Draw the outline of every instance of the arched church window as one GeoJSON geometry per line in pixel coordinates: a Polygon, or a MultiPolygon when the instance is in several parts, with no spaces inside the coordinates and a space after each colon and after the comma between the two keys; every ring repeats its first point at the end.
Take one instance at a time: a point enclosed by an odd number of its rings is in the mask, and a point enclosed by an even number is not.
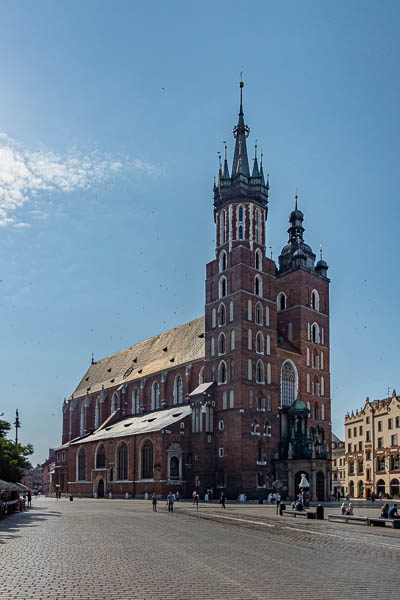
{"type": "Polygon", "coordinates": [[[225,276],[222,276],[219,281],[219,297],[221,298],[226,296],[227,294],[227,281],[225,276]]]}
{"type": "Polygon", "coordinates": [[[317,343],[321,342],[320,341],[319,327],[317,323],[314,323],[311,328],[311,336],[312,342],[317,343]]]}
{"type": "Polygon", "coordinates": [[[235,349],[235,331],[233,328],[231,331],[231,338],[230,347],[231,351],[235,349]]]}
{"type": "Polygon", "coordinates": [[[235,364],[234,360],[231,360],[230,367],[230,379],[232,383],[235,379],[235,364]]]}
{"type": "Polygon", "coordinates": [[[265,379],[264,374],[264,365],[260,359],[257,363],[256,368],[256,382],[259,383],[264,383],[265,379]]]}
{"type": "Polygon", "coordinates": [[[248,349],[251,350],[252,348],[252,332],[249,328],[248,333],[248,349]]]}
{"type": "Polygon", "coordinates": [[[266,340],[266,354],[269,355],[270,355],[271,349],[270,341],[270,337],[271,336],[267,335],[266,340]]]}
{"type": "Polygon", "coordinates": [[[139,411],[139,392],[138,388],[135,388],[132,395],[132,412],[133,414],[137,414],[139,411]]]}
{"type": "Polygon", "coordinates": [[[86,479],[86,454],[85,450],[82,446],[78,452],[77,469],[78,481],[85,481],[86,479]]]}
{"type": "Polygon", "coordinates": [[[94,426],[96,430],[100,425],[100,397],[97,397],[95,405],[95,421],[94,426]]]}
{"type": "Polygon", "coordinates": [[[216,310],[214,307],[212,310],[212,327],[215,328],[216,326],[216,310]]]}
{"type": "Polygon", "coordinates": [[[224,326],[226,323],[226,309],[224,304],[222,302],[219,306],[218,311],[218,325],[220,326],[224,326]]]}
{"type": "Polygon", "coordinates": [[[248,359],[248,379],[251,380],[252,380],[252,363],[251,359],[248,359]]]}
{"type": "Polygon", "coordinates": [[[118,446],[117,453],[117,476],[118,480],[128,480],[128,449],[127,444],[124,442],[118,446]]]}
{"type": "Polygon", "coordinates": [[[233,321],[234,319],[234,306],[233,301],[230,301],[229,308],[229,317],[230,321],[233,321]]]}
{"type": "Polygon", "coordinates": [[[277,310],[280,311],[281,311],[287,308],[287,299],[286,295],[282,292],[281,291],[278,295],[277,300],[277,310]]]}
{"type": "Polygon", "coordinates": [[[256,231],[256,242],[260,244],[262,243],[262,223],[261,210],[257,208],[256,213],[256,221],[255,225],[256,231]]]}
{"type": "Polygon", "coordinates": [[[263,293],[262,284],[262,280],[260,276],[258,275],[255,276],[254,287],[254,292],[256,296],[262,297],[263,293]]]}
{"type": "Polygon", "coordinates": [[[283,364],[281,368],[281,402],[282,406],[291,406],[295,402],[297,390],[296,389],[296,373],[293,364],[287,360],[283,364]]]}
{"type": "Polygon", "coordinates": [[[256,335],[256,352],[260,354],[263,354],[264,352],[264,340],[263,335],[259,330],[256,335]]]}
{"type": "Polygon", "coordinates": [[[252,319],[252,304],[251,300],[248,300],[248,315],[247,317],[250,322],[252,319]]]}
{"type": "Polygon", "coordinates": [[[218,351],[220,355],[223,354],[225,354],[226,350],[226,340],[224,332],[219,335],[218,342],[218,351]]]}
{"type": "Polygon", "coordinates": [[[257,248],[255,252],[255,267],[256,269],[261,271],[262,269],[262,255],[261,250],[257,248]]]}
{"type": "Polygon", "coordinates": [[[242,240],[244,236],[243,235],[243,226],[241,225],[240,224],[238,232],[238,236],[239,240],[242,240]]]}
{"type": "Polygon", "coordinates": [[[227,254],[225,250],[222,250],[219,256],[219,271],[221,272],[226,270],[227,266],[227,254]]]}
{"type": "Polygon", "coordinates": [[[158,384],[155,380],[152,385],[152,410],[160,408],[159,407],[159,386],[158,384]]]}
{"type": "Polygon", "coordinates": [[[255,320],[256,324],[261,325],[263,324],[263,310],[262,306],[260,302],[257,302],[255,309],[255,320]]]}
{"type": "Polygon", "coordinates": [[[99,469],[105,468],[105,449],[104,444],[100,444],[100,445],[97,450],[96,455],[96,459],[95,464],[96,462],[96,468],[99,469]]]}
{"type": "Polygon", "coordinates": [[[141,477],[143,479],[153,479],[153,445],[150,440],[146,440],[142,446],[141,451],[141,472],[142,470],[141,477]]]}
{"type": "Polygon", "coordinates": [[[170,459],[170,469],[169,476],[170,474],[170,479],[179,479],[179,458],[176,456],[172,456],[170,459]]]}
{"type": "Polygon", "coordinates": [[[223,384],[226,383],[226,363],[223,361],[221,361],[218,368],[218,382],[219,384],[223,384]]]}
{"type": "Polygon", "coordinates": [[[174,404],[181,404],[182,402],[182,379],[180,375],[175,376],[174,385],[174,390],[173,394],[174,404]]]}
{"type": "Polygon", "coordinates": [[[319,311],[319,295],[317,291],[318,290],[313,290],[311,294],[311,306],[314,310],[319,311]]]}
{"type": "Polygon", "coordinates": [[[243,222],[244,215],[243,206],[240,205],[238,208],[238,222],[243,222]]]}
{"type": "Polygon", "coordinates": [[[270,311],[269,306],[266,306],[265,313],[265,324],[268,328],[270,325],[270,311]]]}
{"type": "Polygon", "coordinates": [[[111,413],[115,412],[118,408],[118,394],[115,392],[112,397],[111,406],[111,413]]]}
{"type": "Polygon", "coordinates": [[[232,390],[230,390],[229,397],[229,408],[234,408],[234,391],[232,390]]]}

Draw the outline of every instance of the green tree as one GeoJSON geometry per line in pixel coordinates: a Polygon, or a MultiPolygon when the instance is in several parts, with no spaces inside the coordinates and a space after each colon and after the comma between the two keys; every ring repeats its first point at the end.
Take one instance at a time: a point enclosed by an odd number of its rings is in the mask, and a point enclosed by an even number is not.
{"type": "Polygon", "coordinates": [[[20,444],[16,444],[11,440],[5,438],[11,429],[11,424],[6,421],[0,420],[0,479],[11,482],[17,482],[21,480],[23,475],[23,470],[30,467],[31,465],[27,457],[33,453],[33,447],[30,443],[25,446],[20,444]]]}

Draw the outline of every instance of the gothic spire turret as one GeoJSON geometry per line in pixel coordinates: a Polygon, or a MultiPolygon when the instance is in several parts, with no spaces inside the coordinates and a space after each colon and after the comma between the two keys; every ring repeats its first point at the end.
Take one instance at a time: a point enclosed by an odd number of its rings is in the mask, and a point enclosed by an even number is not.
{"type": "Polygon", "coordinates": [[[229,179],[230,177],[228,164],[227,159],[227,146],[225,141],[224,144],[224,159],[223,174],[223,178],[225,179],[229,179]]]}
{"type": "Polygon", "coordinates": [[[243,102],[242,93],[244,85],[242,79],[239,83],[240,93],[240,107],[238,123],[232,130],[233,135],[236,140],[235,147],[232,169],[232,177],[241,174],[249,178],[250,174],[248,159],[246,140],[250,131],[249,127],[244,123],[243,102]]]}

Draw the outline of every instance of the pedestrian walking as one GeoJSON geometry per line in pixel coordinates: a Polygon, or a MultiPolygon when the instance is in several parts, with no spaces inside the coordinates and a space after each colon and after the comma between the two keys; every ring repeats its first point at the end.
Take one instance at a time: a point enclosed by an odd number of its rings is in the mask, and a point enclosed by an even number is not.
{"type": "Polygon", "coordinates": [[[173,512],[174,498],[174,496],[171,491],[170,491],[167,497],[167,500],[168,512],[173,512]]]}
{"type": "Polygon", "coordinates": [[[225,506],[226,498],[223,492],[222,491],[220,498],[220,504],[221,504],[223,509],[227,508],[225,506]]]}
{"type": "Polygon", "coordinates": [[[196,494],[197,496],[197,492],[195,489],[192,494],[193,501],[193,505],[195,504],[196,494]]]}
{"type": "Polygon", "coordinates": [[[176,501],[178,501],[178,503],[180,499],[180,495],[178,490],[176,493],[176,501]]]}
{"type": "Polygon", "coordinates": [[[152,497],[152,504],[153,512],[157,512],[157,498],[155,494],[153,492],[152,497]]]}
{"type": "Polygon", "coordinates": [[[199,505],[199,497],[200,497],[198,493],[197,493],[195,497],[196,510],[197,509],[198,511],[199,505]]]}
{"type": "Polygon", "coordinates": [[[31,491],[28,491],[27,497],[28,501],[28,507],[31,507],[32,500],[32,496],[31,491]]]}
{"type": "Polygon", "coordinates": [[[276,514],[278,514],[279,510],[279,506],[281,502],[281,497],[279,491],[276,495],[276,514]]]}

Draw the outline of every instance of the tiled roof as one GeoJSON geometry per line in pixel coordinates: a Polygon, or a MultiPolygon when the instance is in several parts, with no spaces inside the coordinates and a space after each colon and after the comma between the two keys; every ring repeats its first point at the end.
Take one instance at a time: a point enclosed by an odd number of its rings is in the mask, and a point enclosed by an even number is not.
{"type": "Polygon", "coordinates": [[[191,407],[188,405],[181,405],[158,411],[151,412],[144,415],[126,417],[118,421],[113,424],[99,429],[92,434],[84,438],[78,439],[70,444],[72,445],[81,444],[89,442],[97,442],[104,439],[123,437],[148,433],[158,431],[167,428],[191,414],[191,407]]]}
{"type": "Polygon", "coordinates": [[[204,317],[201,317],[185,324],[165,332],[98,361],[91,365],[76,388],[73,394],[75,398],[98,392],[102,389],[113,388],[122,384],[141,379],[149,375],[165,370],[174,368],[180,365],[204,358],[205,354],[204,317]]]}

